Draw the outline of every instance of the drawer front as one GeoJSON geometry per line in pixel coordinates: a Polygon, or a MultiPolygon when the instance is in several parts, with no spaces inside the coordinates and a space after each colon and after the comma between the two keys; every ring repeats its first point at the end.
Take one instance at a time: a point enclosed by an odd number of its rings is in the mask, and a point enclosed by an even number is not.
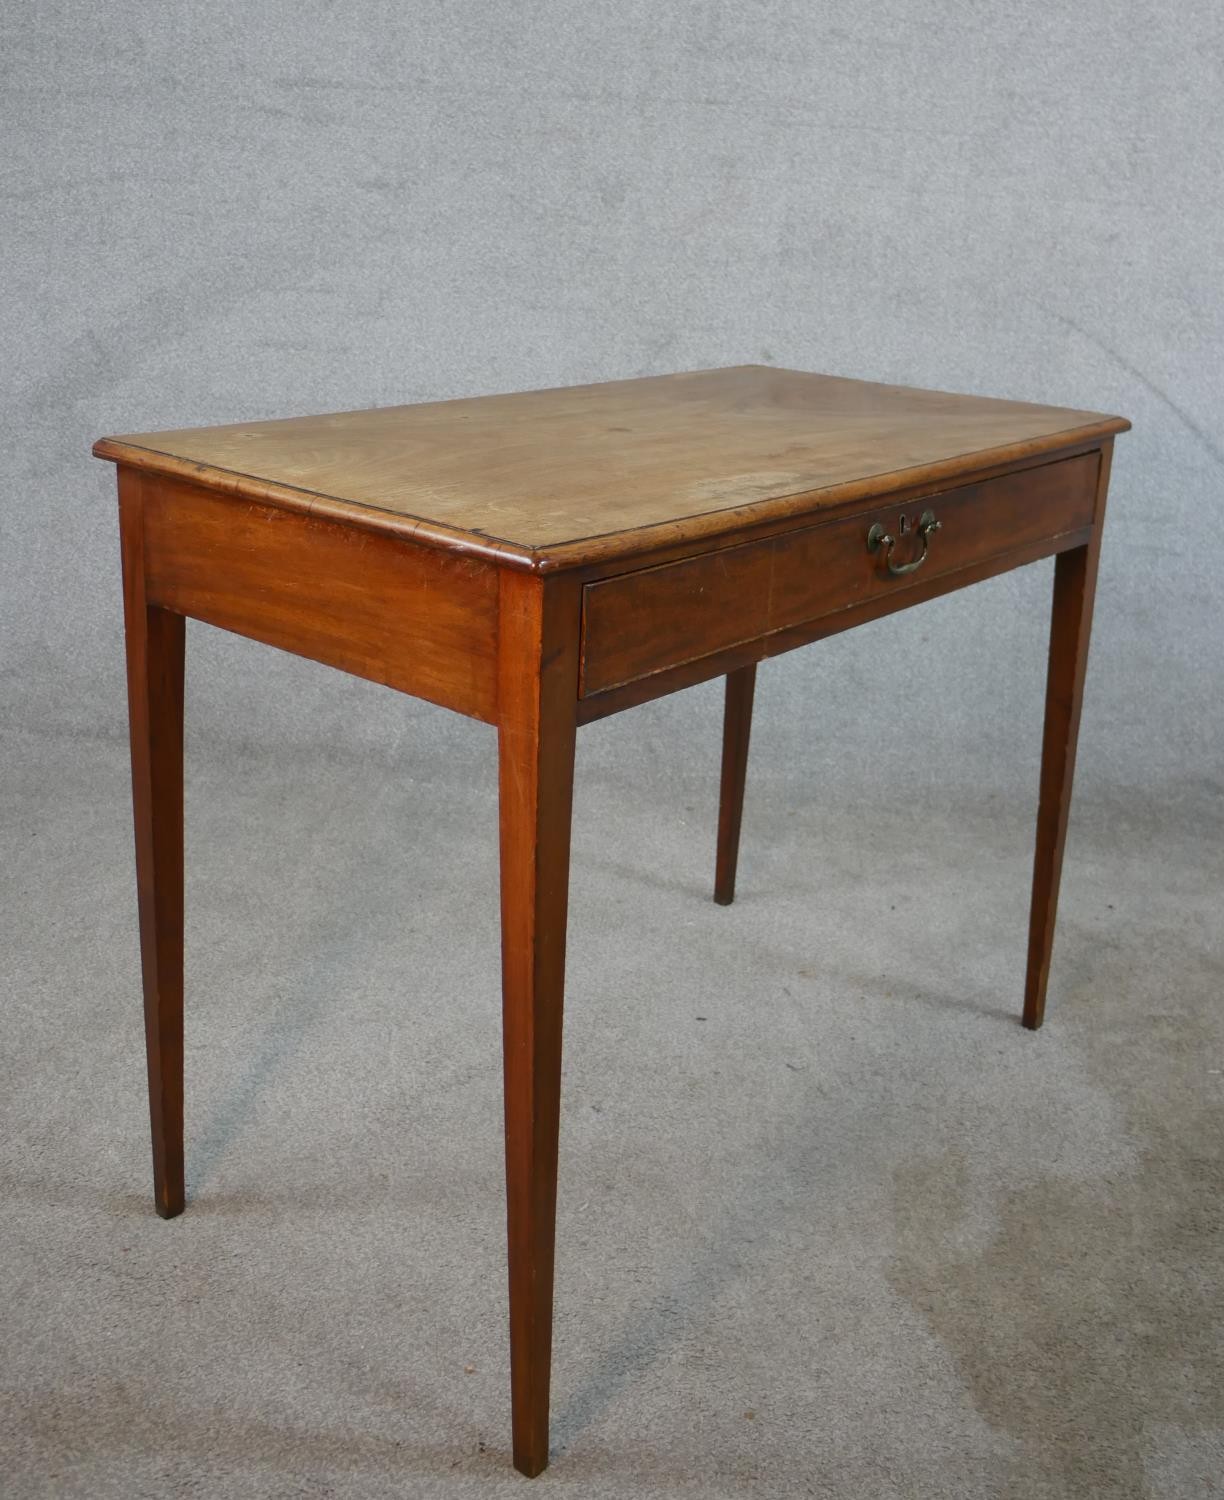
{"type": "Polygon", "coordinates": [[[584,588],[581,694],[585,697],[890,593],[902,593],[916,583],[1089,526],[1093,521],[1099,454],[1091,453],[676,562],[591,583],[584,588]],[[930,514],[939,526],[924,533],[923,522],[930,514]]]}

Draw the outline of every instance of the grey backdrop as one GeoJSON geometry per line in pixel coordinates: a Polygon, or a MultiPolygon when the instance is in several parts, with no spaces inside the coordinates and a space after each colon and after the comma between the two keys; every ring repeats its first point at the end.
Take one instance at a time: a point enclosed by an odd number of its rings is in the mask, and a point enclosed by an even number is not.
{"type": "Polygon", "coordinates": [[[196,1492],[301,1493],[323,1481],[367,1494],[496,1484],[506,1462],[497,1130],[494,746],[487,728],[196,625],[188,629],[189,1215],[168,1230],[147,1218],[113,470],[88,456],[98,434],[395,403],[752,361],[1125,413],[1135,430],[1117,441],[1050,1022],[1036,1052],[1007,1023],[1018,1005],[1051,567],[1042,564],[767,665],[760,679],[739,903],[727,914],[708,906],[720,698],[715,684],[588,729],[580,737],[556,1406],[569,1469],[600,1493],[1076,1494],[1199,1493],[1220,1462],[1219,1227],[1219,1033],[1224,419],[1224,22],[1218,0],[956,0],[373,4],[8,3],[0,13],[1,644],[4,984],[4,1413],[16,1494],[196,1492]],[[1062,1282],[1026,1279],[1039,1261],[1101,1268],[1091,1316],[1062,1282]],[[789,1285],[804,1235],[828,1285],[789,1285]],[[162,1323],[173,1298],[194,1339],[189,1361],[162,1323]],[[755,1428],[727,1429],[724,1402],[761,1410],[755,1428]]]}
{"type": "MultiPolygon", "coordinates": [[[[46,729],[120,733],[119,617],[112,471],[87,456],[98,434],[357,407],[750,361],[1122,412],[1136,428],[1119,442],[1086,720],[1081,789],[1125,786],[1144,798],[1173,796],[1219,769],[1221,569],[1212,531],[1221,474],[1224,355],[1221,19],[1217,4],[1090,0],[1077,5],[887,2],[854,13],[814,4],[535,4],[6,7],[4,110],[4,673],[15,720],[46,729]]],[[[867,775],[893,768],[1030,783],[1046,568],[1032,571],[769,669],[761,710],[778,755],[867,775]]],[[[192,644],[192,731],[338,743],[419,733],[463,737],[465,726],[198,630],[192,644]]],[[[649,719],[670,732],[697,712],[680,702],[649,719]]],[[[622,746],[621,725],[587,739],[622,746]]]]}

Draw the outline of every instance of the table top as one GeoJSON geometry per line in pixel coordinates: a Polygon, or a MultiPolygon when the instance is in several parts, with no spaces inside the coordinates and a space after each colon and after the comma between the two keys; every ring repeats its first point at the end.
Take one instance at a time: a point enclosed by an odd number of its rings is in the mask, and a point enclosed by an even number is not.
{"type": "Polygon", "coordinates": [[[543,568],[608,558],[880,496],[908,484],[940,484],[982,469],[1125,431],[1127,420],[1092,412],[880,384],[762,366],[743,366],[599,384],[315,416],[102,438],[93,449],[98,456],[349,522],[400,531],[433,545],[505,555],[507,560],[543,568]]]}

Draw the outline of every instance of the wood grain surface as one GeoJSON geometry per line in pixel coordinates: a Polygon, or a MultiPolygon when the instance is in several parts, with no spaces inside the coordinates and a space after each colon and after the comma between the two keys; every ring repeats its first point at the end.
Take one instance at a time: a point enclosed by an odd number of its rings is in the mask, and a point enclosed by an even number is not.
{"type": "Polygon", "coordinates": [[[1127,421],[1091,412],[915,389],[758,366],[744,366],[568,388],[101,439],[94,453],[134,467],[157,470],[276,505],[334,516],[371,529],[390,529],[430,544],[492,555],[512,565],[540,568],[571,566],[886,493],[912,481],[942,482],[979,469],[1124,431],[1127,421]]]}

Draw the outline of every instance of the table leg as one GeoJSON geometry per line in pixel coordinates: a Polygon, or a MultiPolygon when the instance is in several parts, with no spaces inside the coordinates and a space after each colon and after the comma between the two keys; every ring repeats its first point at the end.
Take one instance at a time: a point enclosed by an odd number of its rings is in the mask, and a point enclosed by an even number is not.
{"type": "Polygon", "coordinates": [[[531,1477],[547,1466],[564,971],[577,693],[577,596],[565,580],[554,584],[506,570],[501,579],[499,666],[499,755],[504,1068],[513,1444],[514,1466],[531,1477]]]}
{"type": "Polygon", "coordinates": [[[146,603],[140,478],[120,472],[120,506],[128,693],[139,922],[156,1210],[166,1219],[182,1212],[185,1203],[183,1151],[183,709],[185,618],[146,603]]]}
{"type": "Polygon", "coordinates": [[[1060,553],[1056,558],[1028,956],[1023,1025],[1037,1030],[1043,1019],[1068,818],[1091,624],[1099,548],[1099,528],[1091,543],[1060,553]]]}
{"type": "Polygon", "coordinates": [[[722,761],[714,901],[725,906],[732,903],[734,895],[757,665],[753,663],[726,674],[722,761]]]}

